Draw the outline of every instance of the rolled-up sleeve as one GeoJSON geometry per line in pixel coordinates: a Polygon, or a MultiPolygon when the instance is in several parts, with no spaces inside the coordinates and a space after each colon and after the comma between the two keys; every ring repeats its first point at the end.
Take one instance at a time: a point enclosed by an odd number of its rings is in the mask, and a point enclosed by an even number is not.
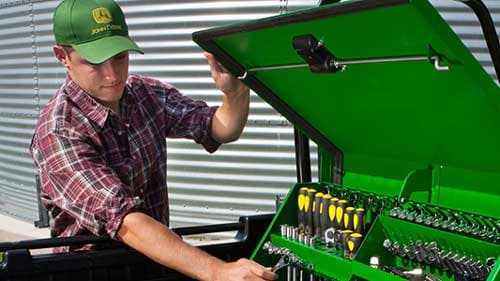
{"type": "Polygon", "coordinates": [[[96,235],[108,234],[112,239],[118,239],[117,232],[125,216],[132,211],[142,209],[141,201],[134,197],[130,188],[123,184],[113,170],[106,165],[101,152],[97,151],[89,138],[68,130],[60,130],[36,139],[36,148],[32,153],[36,164],[41,171],[42,191],[45,195],[52,199],[52,203],[67,213],[78,223],[96,235]]]}
{"type": "Polygon", "coordinates": [[[219,106],[209,106],[203,101],[193,99],[180,93],[176,88],[169,84],[158,81],[153,79],[143,78],[152,89],[159,100],[164,107],[164,119],[166,127],[166,137],[175,138],[187,138],[192,139],[197,143],[202,145],[209,153],[215,152],[221,144],[212,137],[212,119],[219,106]]]}

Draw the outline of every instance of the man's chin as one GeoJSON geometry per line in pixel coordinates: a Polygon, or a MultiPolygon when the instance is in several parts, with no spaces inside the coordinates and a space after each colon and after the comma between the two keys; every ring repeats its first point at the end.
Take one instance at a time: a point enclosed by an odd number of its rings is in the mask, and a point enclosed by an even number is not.
{"type": "Polygon", "coordinates": [[[104,87],[100,89],[103,96],[108,97],[109,97],[110,102],[112,100],[120,100],[123,95],[124,88],[122,87],[118,88],[112,87],[104,87]]]}
{"type": "Polygon", "coordinates": [[[123,94],[118,92],[101,91],[99,97],[94,97],[98,102],[104,105],[108,106],[114,104],[118,104],[120,101],[123,95],[123,94]]]}

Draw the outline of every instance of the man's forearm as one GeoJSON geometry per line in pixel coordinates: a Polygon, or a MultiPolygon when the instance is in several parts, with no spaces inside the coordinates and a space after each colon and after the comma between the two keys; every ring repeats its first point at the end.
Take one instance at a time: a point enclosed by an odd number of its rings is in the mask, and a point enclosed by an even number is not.
{"type": "Polygon", "coordinates": [[[213,78],[218,88],[224,93],[222,106],[217,110],[212,120],[212,137],[220,143],[225,143],[237,140],[240,136],[247,121],[249,110],[249,90],[247,86],[229,73],[217,62],[213,55],[209,53],[204,53],[210,66],[210,70],[213,78]]]}
{"type": "Polygon", "coordinates": [[[229,96],[224,94],[222,106],[218,108],[212,120],[212,134],[215,139],[221,143],[225,143],[237,140],[240,136],[247,121],[249,110],[249,90],[246,88],[242,88],[239,93],[229,96]]]}
{"type": "Polygon", "coordinates": [[[193,278],[200,280],[214,280],[214,270],[222,266],[223,262],[192,246],[184,242],[173,232],[165,226],[147,215],[139,212],[133,212],[125,216],[118,233],[123,242],[147,256],[156,262],[193,278]]]}

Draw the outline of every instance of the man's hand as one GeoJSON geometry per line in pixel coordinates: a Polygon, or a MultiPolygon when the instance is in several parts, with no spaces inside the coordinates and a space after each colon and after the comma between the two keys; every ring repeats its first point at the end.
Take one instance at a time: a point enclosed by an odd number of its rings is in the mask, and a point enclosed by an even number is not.
{"type": "Polygon", "coordinates": [[[212,135],[214,139],[221,143],[227,143],[237,140],[240,136],[247,121],[249,110],[249,100],[250,100],[248,87],[224,69],[214,57],[211,53],[204,53],[210,66],[211,74],[217,86],[224,94],[222,104],[216,112],[214,117],[212,120],[212,135]]]}
{"type": "Polygon", "coordinates": [[[247,86],[243,83],[222,67],[211,53],[205,52],[204,54],[209,64],[212,77],[214,79],[215,83],[220,90],[226,95],[231,98],[235,95],[248,95],[249,91],[247,86]]]}
{"type": "Polygon", "coordinates": [[[145,214],[138,212],[131,212],[124,217],[122,224],[118,231],[118,236],[123,242],[147,256],[156,262],[174,270],[178,271],[194,279],[211,281],[215,280],[220,281],[229,280],[233,281],[254,280],[264,281],[277,279],[277,275],[270,270],[252,261],[245,259],[241,259],[236,262],[227,263],[182,241],[175,233],[162,224],[145,214]]]}
{"type": "Polygon", "coordinates": [[[241,259],[237,261],[230,263],[225,263],[220,270],[214,280],[219,281],[250,280],[273,280],[277,279],[278,275],[276,273],[272,272],[270,268],[266,268],[259,264],[255,262],[251,261],[247,259],[241,259]]]}

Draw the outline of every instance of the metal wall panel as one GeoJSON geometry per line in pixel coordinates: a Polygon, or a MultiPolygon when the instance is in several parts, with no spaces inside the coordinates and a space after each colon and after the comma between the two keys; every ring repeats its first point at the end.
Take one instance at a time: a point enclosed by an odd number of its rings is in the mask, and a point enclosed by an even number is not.
{"type": "Polygon", "coordinates": [[[34,18],[33,5],[28,3],[23,5],[7,6],[0,8],[0,65],[0,212],[31,220],[37,216],[36,192],[34,188],[35,184],[35,171],[28,150],[34,126],[38,117],[37,82],[34,78],[37,72],[37,56],[34,44],[35,38],[33,19],[34,18]]]}
{"type": "MultiPolygon", "coordinates": [[[[173,226],[192,225],[233,221],[240,215],[274,211],[274,194],[285,193],[290,185],[296,181],[293,142],[293,129],[289,123],[256,95],[252,94],[249,120],[240,141],[222,146],[216,153],[210,155],[197,145],[185,140],[168,140],[168,180],[171,197],[172,221],[173,226]]],[[[0,211],[30,221],[37,220],[34,174],[36,174],[27,151],[40,106],[44,106],[65,78],[65,72],[52,55],[52,12],[59,1],[5,1],[0,1],[0,125],[0,170],[0,211]]],[[[214,86],[205,60],[201,51],[191,40],[192,32],[209,27],[273,15],[317,5],[317,0],[194,1],[120,0],[126,14],[131,34],[146,51],[145,55],[131,54],[131,72],[152,76],[173,84],[187,95],[205,100],[212,104],[219,104],[221,96],[214,86]]],[[[490,73],[493,74],[493,68],[476,18],[464,4],[449,0],[432,0],[438,9],[490,73]]],[[[491,9],[498,29],[500,25],[500,2],[493,0],[485,0],[486,5],[491,9]]],[[[312,148],[313,166],[317,163],[315,148],[312,148]]]]}

